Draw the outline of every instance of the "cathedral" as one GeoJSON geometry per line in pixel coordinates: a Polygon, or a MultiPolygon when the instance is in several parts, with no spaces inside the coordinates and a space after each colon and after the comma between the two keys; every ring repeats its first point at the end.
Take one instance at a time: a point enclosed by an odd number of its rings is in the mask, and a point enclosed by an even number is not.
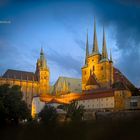
{"type": "Polygon", "coordinates": [[[91,90],[101,88],[110,88],[114,82],[113,73],[113,63],[111,54],[110,53],[110,58],[109,60],[106,46],[106,41],[104,28],[103,31],[103,38],[102,49],[102,53],[100,54],[98,46],[98,44],[96,32],[96,23],[94,23],[94,32],[93,47],[91,55],[89,52],[88,33],[87,34],[86,51],[85,65],[82,68],[82,90],[91,90]]]}
{"type": "Polygon", "coordinates": [[[21,89],[23,93],[23,100],[27,103],[28,107],[32,109],[32,116],[35,116],[45,104],[57,103],[60,104],[68,104],[73,101],[77,101],[79,105],[83,105],[87,110],[100,110],[102,109],[107,110],[111,109],[112,110],[121,110],[126,108],[125,100],[130,98],[133,94],[135,87],[118,69],[114,67],[111,52],[110,53],[110,59],[108,56],[105,33],[104,28],[103,31],[102,52],[100,54],[99,50],[97,37],[96,30],[96,23],[94,20],[93,46],[91,54],[89,51],[88,32],[87,34],[85,46],[86,46],[86,50],[85,63],[81,69],[82,75],[81,79],[74,78],[68,77],[59,77],[54,85],[50,85],[50,71],[45,58],[43,50],[41,48],[40,57],[37,61],[35,72],[30,72],[15,70],[8,69],[0,78],[0,85],[4,84],[17,85],[21,86],[21,89]]]}
{"type": "Polygon", "coordinates": [[[32,100],[33,97],[41,94],[42,93],[46,94],[50,92],[50,75],[49,66],[48,68],[47,63],[44,55],[43,48],[42,50],[41,48],[40,57],[37,61],[36,66],[36,70],[33,74],[33,72],[29,72],[16,70],[8,69],[3,75],[0,79],[0,83],[1,85],[4,84],[17,85],[21,86],[21,89],[23,93],[23,99],[27,104],[29,108],[31,108],[31,104],[32,100]]]}

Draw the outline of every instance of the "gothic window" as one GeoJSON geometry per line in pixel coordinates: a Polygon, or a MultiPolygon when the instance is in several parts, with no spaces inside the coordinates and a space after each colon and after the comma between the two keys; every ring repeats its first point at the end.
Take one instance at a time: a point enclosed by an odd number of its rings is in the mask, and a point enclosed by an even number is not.
{"type": "Polygon", "coordinates": [[[101,70],[103,70],[103,66],[102,65],[101,70]]]}
{"type": "Polygon", "coordinates": [[[93,72],[95,69],[93,65],[93,67],[93,72]]]}
{"type": "Polygon", "coordinates": [[[85,70],[85,74],[86,76],[86,72],[85,70]]]}

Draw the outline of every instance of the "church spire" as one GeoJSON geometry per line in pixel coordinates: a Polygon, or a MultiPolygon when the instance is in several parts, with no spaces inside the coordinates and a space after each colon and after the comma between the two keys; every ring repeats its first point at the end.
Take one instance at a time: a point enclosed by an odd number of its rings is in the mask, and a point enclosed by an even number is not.
{"type": "Polygon", "coordinates": [[[87,29],[87,34],[86,47],[86,53],[85,64],[87,64],[87,58],[89,54],[89,50],[88,37],[88,31],[87,29]]]}
{"type": "Polygon", "coordinates": [[[108,59],[108,55],[106,45],[106,41],[104,28],[103,26],[103,40],[102,53],[102,59],[108,59]]]}
{"type": "Polygon", "coordinates": [[[112,61],[112,56],[111,47],[110,50],[110,61],[112,61]]]}
{"type": "Polygon", "coordinates": [[[42,68],[46,68],[47,66],[45,57],[42,46],[41,48],[40,55],[40,63],[42,68]]]}
{"type": "Polygon", "coordinates": [[[43,49],[42,45],[41,48],[40,55],[44,55],[43,49]]]}
{"type": "Polygon", "coordinates": [[[93,42],[93,46],[92,53],[99,53],[98,44],[96,30],[96,21],[94,17],[94,33],[93,42]]]}

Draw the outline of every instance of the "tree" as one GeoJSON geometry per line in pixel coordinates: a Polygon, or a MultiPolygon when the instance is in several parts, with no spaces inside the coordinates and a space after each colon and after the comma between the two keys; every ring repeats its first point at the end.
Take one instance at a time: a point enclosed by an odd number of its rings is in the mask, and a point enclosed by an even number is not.
{"type": "Polygon", "coordinates": [[[72,103],[68,105],[64,105],[64,109],[66,112],[66,119],[69,118],[73,121],[81,121],[83,117],[84,113],[84,106],[80,105],[78,105],[78,102],[72,102],[72,103]]]}
{"type": "Polygon", "coordinates": [[[41,112],[38,114],[38,117],[42,120],[40,121],[44,123],[55,122],[57,119],[57,114],[58,116],[56,109],[54,107],[47,105],[45,105],[41,112]]]}
{"type": "Polygon", "coordinates": [[[6,84],[0,86],[0,121],[3,122],[7,122],[5,121],[17,123],[21,120],[28,119],[30,118],[30,111],[27,107],[26,103],[22,100],[22,96],[21,87],[16,85],[15,85],[11,87],[10,85],[6,84]]]}

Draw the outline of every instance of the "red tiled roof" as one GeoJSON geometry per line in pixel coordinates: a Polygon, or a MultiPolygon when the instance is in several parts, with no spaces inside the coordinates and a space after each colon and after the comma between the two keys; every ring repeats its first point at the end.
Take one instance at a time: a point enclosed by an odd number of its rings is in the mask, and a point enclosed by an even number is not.
{"type": "Polygon", "coordinates": [[[84,100],[98,98],[111,97],[115,96],[114,95],[114,91],[112,90],[104,92],[96,93],[90,94],[92,93],[88,94],[82,94],[78,100],[84,100]]]}
{"type": "Polygon", "coordinates": [[[123,83],[124,87],[128,88],[131,87],[136,87],[126,78],[127,77],[123,75],[118,69],[114,67],[114,83],[120,82],[123,83]]]}

